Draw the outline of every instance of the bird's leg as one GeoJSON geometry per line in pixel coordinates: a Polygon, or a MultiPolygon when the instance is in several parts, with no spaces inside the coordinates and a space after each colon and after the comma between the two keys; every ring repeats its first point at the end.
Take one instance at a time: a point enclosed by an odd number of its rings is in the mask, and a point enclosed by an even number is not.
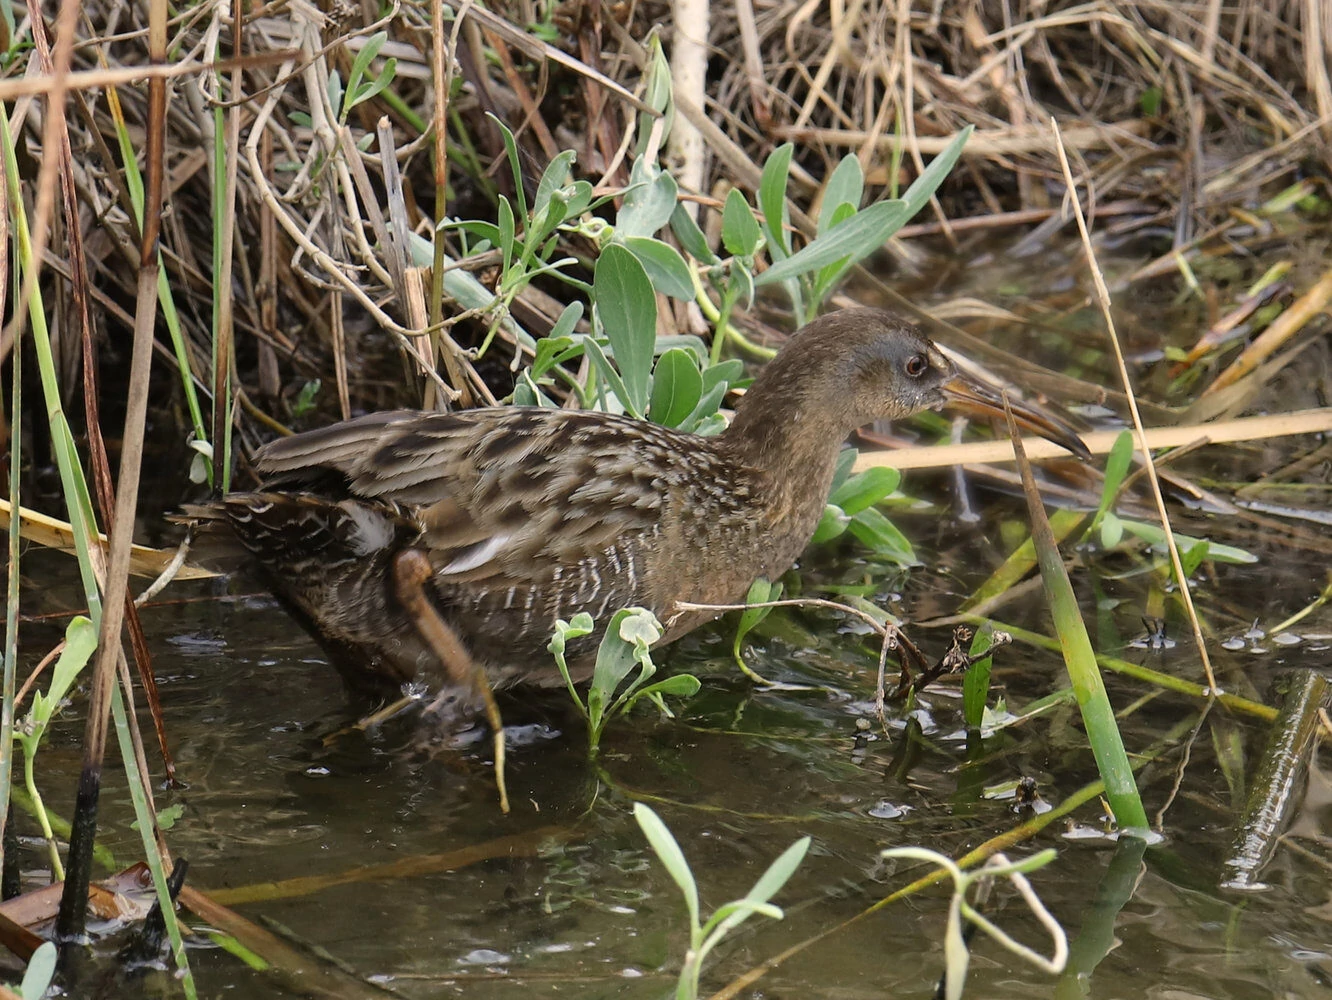
{"type": "Polygon", "coordinates": [[[359,719],[353,724],[346,726],[323,737],[322,744],[326,747],[331,747],[343,737],[353,732],[363,732],[373,726],[377,726],[394,718],[418,703],[419,698],[407,694],[359,719]]]}
{"type": "Polygon", "coordinates": [[[505,736],[501,717],[484,670],[476,664],[454,631],[443,619],[425,592],[425,586],[434,574],[426,553],[416,548],[409,548],[396,555],[393,564],[395,591],[398,599],[422,638],[441,662],[451,683],[472,693],[482,701],[488,721],[492,728],[496,781],[502,811],[507,813],[509,809],[504,772],[505,756],[505,736]]]}

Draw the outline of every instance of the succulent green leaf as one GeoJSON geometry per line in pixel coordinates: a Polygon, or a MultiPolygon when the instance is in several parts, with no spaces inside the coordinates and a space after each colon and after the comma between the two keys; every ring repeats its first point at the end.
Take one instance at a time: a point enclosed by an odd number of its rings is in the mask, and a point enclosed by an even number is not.
{"type": "Polygon", "coordinates": [[[572,150],[564,150],[555,156],[547,166],[539,182],[533,206],[534,213],[540,213],[549,202],[552,194],[569,186],[572,166],[576,158],[576,153],[572,150]]]}
{"type": "Polygon", "coordinates": [[[344,93],[340,73],[335,68],[329,75],[327,88],[330,106],[336,114],[341,119],[344,110],[342,106],[344,93]]]}
{"type": "Polygon", "coordinates": [[[835,466],[830,488],[830,495],[838,490],[847,480],[850,476],[855,462],[858,456],[858,450],[853,447],[844,447],[839,454],[835,466]]]}
{"type": "Polygon", "coordinates": [[[643,266],[653,286],[657,291],[682,301],[688,302],[694,299],[694,289],[688,266],[678,251],[663,241],[645,236],[631,236],[623,238],[623,243],[635,256],[643,266]]]}
{"type": "MultiPolygon", "coordinates": [[[[742,611],[733,642],[733,655],[738,661],[741,656],[741,647],[747,635],[767,617],[773,609],[769,607],[753,607],[742,611]]],[[[780,582],[770,582],[763,578],[758,578],[751,586],[745,598],[745,604],[759,604],[780,600],[784,589],[780,582]]]]}
{"type": "Polygon", "coordinates": [[[790,250],[784,224],[789,217],[786,197],[790,164],[794,147],[789,141],[776,148],[769,156],[763,168],[758,191],[758,201],[766,224],[769,249],[775,260],[789,256],[790,250]]]}
{"type": "Polygon", "coordinates": [[[866,208],[824,235],[819,236],[787,259],[774,264],[755,279],[756,286],[762,286],[819,269],[848,257],[852,264],[878,250],[908,220],[909,214],[904,200],[884,200],[866,208]]]}
{"type": "Polygon", "coordinates": [[[1201,540],[1181,552],[1180,561],[1185,578],[1190,577],[1208,556],[1211,544],[1206,540],[1201,540]]]}
{"type": "Polygon", "coordinates": [[[705,393],[720,383],[729,386],[735,385],[742,378],[745,366],[740,359],[729,359],[706,368],[703,372],[703,386],[705,393]]]}
{"type": "Polygon", "coordinates": [[[502,251],[501,274],[507,272],[515,256],[516,244],[515,240],[516,224],[513,209],[506,196],[501,195],[498,200],[497,208],[498,230],[498,241],[496,245],[502,251]]]}
{"type": "Polygon", "coordinates": [[[380,31],[369,37],[355,57],[348,77],[347,92],[354,100],[361,82],[374,59],[387,41],[387,31],[380,31]]]}
{"type": "Polygon", "coordinates": [[[65,698],[86,665],[97,645],[97,629],[89,618],[81,615],[73,618],[67,627],[65,635],[65,643],[52,672],[50,685],[46,693],[38,692],[33,696],[32,711],[33,718],[43,723],[48,721],[65,698]]]}
{"type": "MultiPolygon", "coordinates": [[[[449,229],[455,229],[474,237],[479,242],[487,242],[494,246],[498,247],[502,245],[502,232],[497,224],[482,220],[446,220],[437,227],[440,232],[449,229]]],[[[429,248],[431,255],[425,257],[424,264],[429,265],[433,258],[433,245],[426,241],[422,240],[425,247],[429,248]]]]}
{"type": "Polygon", "coordinates": [[[604,637],[599,646],[588,696],[588,711],[591,724],[598,727],[607,707],[612,704],[616,691],[637,663],[643,668],[643,679],[654,670],[648,655],[650,646],[663,634],[661,626],[650,612],[642,608],[626,608],[616,612],[609,622],[604,637]]]}
{"type": "Polygon", "coordinates": [[[552,638],[548,647],[551,652],[563,653],[569,640],[583,637],[591,633],[594,628],[594,622],[590,614],[586,612],[579,612],[570,621],[557,620],[552,638]]]}
{"type": "Polygon", "coordinates": [[[794,843],[773,862],[744,897],[745,901],[752,903],[766,903],[788,882],[805,857],[811,842],[811,838],[804,837],[794,843]]]}
{"type": "MultiPolygon", "coordinates": [[[[1256,563],[1259,557],[1246,550],[1231,546],[1208,542],[1208,558],[1218,562],[1240,564],[1256,563]]],[[[1125,530],[1157,548],[1164,549],[1166,544],[1164,530],[1158,525],[1125,519],[1121,520],[1125,530]]],[[[1205,540],[1175,533],[1176,543],[1182,553],[1196,546],[1205,540]]]]}
{"type": "Polygon", "coordinates": [[[715,264],[720,260],[709,247],[706,237],[692,216],[687,212],[682,204],[677,203],[671,215],[670,222],[672,230],[680,244],[694,259],[706,264],[715,264]]]}
{"type": "Polygon", "coordinates": [[[903,567],[920,564],[913,548],[905,537],[888,518],[871,506],[852,517],[848,530],[877,554],[891,559],[903,567]]]}
{"type": "Polygon", "coordinates": [[[896,490],[902,478],[898,470],[878,465],[851,477],[835,490],[829,498],[829,502],[838,505],[847,515],[854,515],[884,499],[896,490]]]}
{"type": "Polygon", "coordinates": [[[1123,521],[1114,513],[1108,510],[1102,517],[1100,528],[1100,539],[1102,547],[1106,549],[1115,548],[1123,538],[1124,530],[1123,521]]]}
{"type": "Polygon", "coordinates": [[[361,87],[357,92],[349,91],[350,100],[348,106],[348,110],[375,97],[389,86],[395,80],[397,63],[396,59],[391,58],[386,61],[382,71],[370,84],[361,87]]]}
{"type": "Polygon", "coordinates": [[[631,173],[630,184],[616,219],[615,228],[620,237],[637,236],[652,236],[670,221],[678,204],[678,184],[670,173],[640,157],[635,163],[631,173]]]}
{"type": "Polygon", "coordinates": [[[665,426],[676,427],[693,412],[703,394],[703,381],[693,354],[677,347],[662,354],[654,369],[651,399],[647,415],[654,421],[665,426]]]}
{"type": "Polygon", "coordinates": [[[688,864],[677,842],[664,823],[652,809],[642,803],[635,803],[634,815],[654,852],[684,895],[691,922],[691,929],[699,929],[699,903],[697,886],[688,864]]]}
{"type": "Polygon", "coordinates": [[[642,410],[637,409],[621,375],[606,356],[599,343],[591,338],[586,338],[583,342],[584,351],[591,360],[596,373],[605,383],[620,402],[625,412],[636,418],[641,418],[645,415],[642,410]]]}
{"type": "MultiPolygon", "coordinates": [[[[1128,472],[1128,467],[1134,459],[1134,436],[1128,430],[1121,430],[1106,458],[1106,480],[1100,488],[1100,502],[1096,509],[1096,513],[1087,529],[1089,535],[1097,526],[1102,527],[1102,540],[1108,550],[1119,544],[1119,537],[1109,543],[1105,543],[1104,519],[1114,505],[1116,496],[1128,472]]],[[[1119,526],[1119,533],[1123,535],[1123,526],[1119,526]]]]}
{"type": "Polygon", "coordinates": [[[705,390],[689,415],[675,425],[680,430],[705,435],[717,432],[700,425],[713,419],[722,420],[718,410],[728,388],[722,381],[713,385],[705,390]]]}
{"type": "Polygon", "coordinates": [[[559,339],[567,337],[572,334],[578,322],[582,317],[584,311],[583,302],[576,300],[569,303],[563,310],[548,334],[547,339],[559,339]]]}
{"type": "Polygon", "coordinates": [[[526,218],[527,214],[527,206],[521,165],[516,141],[512,132],[502,120],[492,113],[486,112],[487,117],[496,125],[501,134],[512,175],[519,216],[526,218]]]}
{"type": "Polygon", "coordinates": [[[533,379],[540,379],[555,365],[566,359],[566,351],[576,356],[583,346],[575,342],[570,336],[556,336],[552,334],[542,338],[537,343],[534,359],[530,367],[530,374],[533,379]]]}
{"type": "Polygon", "coordinates": [[[828,179],[824,189],[817,229],[817,235],[821,236],[836,225],[857,211],[863,196],[863,170],[856,154],[847,154],[840,162],[828,179]]]}
{"type": "Polygon", "coordinates": [[[593,283],[597,314],[611,346],[635,413],[642,416],[648,405],[648,391],[656,333],[657,305],[653,287],[643,266],[628,248],[613,244],[605,247],[595,266],[593,283]]]}
{"type": "Polygon", "coordinates": [[[692,674],[676,674],[645,687],[637,694],[637,698],[648,698],[655,699],[661,696],[686,697],[691,697],[701,691],[701,682],[692,674]]]}
{"type": "Polygon", "coordinates": [[[594,190],[590,182],[583,180],[578,180],[569,185],[569,196],[567,212],[567,218],[576,218],[594,207],[592,203],[594,190]]]}
{"type": "Polygon", "coordinates": [[[926,205],[956,164],[968,139],[974,130],[974,126],[968,125],[960,131],[908,188],[901,198],[907,204],[907,217],[903,223],[913,217],[926,205]]]}
{"type": "Polygon", "coordinates": [[[761,236],[761,230],[747,201],[738,188],[732,188],[728,195],[723,209],[722,240],[728,252],[735,256],[750,256],[757,250],[761,236]]]}
{"type": "Polygon", "coordinates": [[[819,544],[836,538],[843,534],[851,522],[851,518],[839,506],[830,503],[826,505],[825,510],[817,527],[811,539],[811,544],[819,544]]]}
{"type": "Polygon", "coordinates": [[[54,943],[45,941],[37,948],[29,959],[19,991],[22,1000],[42,1000],[54,979],[59,951],[54,943]]]}

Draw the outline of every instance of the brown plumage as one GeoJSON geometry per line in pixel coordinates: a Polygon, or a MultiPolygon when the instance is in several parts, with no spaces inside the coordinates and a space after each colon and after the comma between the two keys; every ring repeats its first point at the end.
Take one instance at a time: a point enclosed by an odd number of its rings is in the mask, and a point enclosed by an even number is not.
{"type": "MultiPolygon", "coordinates": [[[[602,625],[618,608],[640,604],[668,625],[663,642],[678,638],[711,616],[676,613],[675,602],[732,603],[743,599],[755,577],[776,578],[796,560],[821,518],[840,446],[852,430],[878,418],[897,418],[956,399],[995,403],[913,328],[883,310],[851,309],[828,315],[799,330],[753,382],[727,431],[707,438],[607,413],[502,406],[451,414],[402,411],[378,413],[271,443],[255,459],[264,481],[258,492],[229,494],[203,516],[225,521],[266,572],[273,589],[321,639],[345,673],[365,672],[388,681],[440,680],[440,667],[395,597],[391,570],[396,553],[414,547],[429,556],[433,604],[494,682],[558,680],[547,646],[555,620],[586,610],[602,625]]],[[[1077,437],[1037,411],[1019,408],[1028,425],[1074,449],[1077,437]]],[[[596,633],[573,646],[575,657],[596,649],[596,633]]]]}

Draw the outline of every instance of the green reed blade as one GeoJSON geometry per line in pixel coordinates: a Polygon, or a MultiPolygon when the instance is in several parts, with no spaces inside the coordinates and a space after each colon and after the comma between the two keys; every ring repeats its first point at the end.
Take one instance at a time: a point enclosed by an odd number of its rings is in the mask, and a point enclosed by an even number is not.
{"type": "Polygon", "coordinates": [[[1149,825],[1080,610],[1010,411],[1009,427],[1027,502],[1038,563],[1064,659],[1108,800],[1120,830],[1142,837],[1149,832],[1149,825]]]}

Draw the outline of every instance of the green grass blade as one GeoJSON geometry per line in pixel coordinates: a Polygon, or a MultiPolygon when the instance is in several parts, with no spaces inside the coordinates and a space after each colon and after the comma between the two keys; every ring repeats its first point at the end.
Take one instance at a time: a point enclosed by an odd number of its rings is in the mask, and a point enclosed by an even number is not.
{"type": "MultiPolygon", "coordinates": [[[[988,699],[989,685],[992,666],[992,657],[985,656],[972,663],[965,673],[963,684],[963,701],[965,722],[969,730],[977,730],[981,728],[988,699]]],[[[987,624],[978,631],[968,652],[974,656],[990,648],[994,629],[987,624]]]]}
{"type": "Polygon", "coordinates": [[[1103,488],[1098,508],[1087,530],[1087,535],[1091,535],[1099,526],[1102,520],[1111,509],[1121,486],[1125,479],[1132,457],[1134,448],[1133,435],[1126,429],[1118,435],[1107,458],[1103,488]]]}
{"type": "Polygon", "coordinates": [[[16,683],[17,635],[20,589],[20,477],[23,412],[22,401],[22,344],[18,331],[9,357],[12,370],[12,390],[10,403],[11,435],[9,458],[9,488],[10,518],[7,553],[8,561],[6,623],[4,640],[3,685],[0,695],[0,867],[4,861],[4,834],[9,812],[13,758],[14,706],[16,683]]]}
{"type": "MultiPolygon", "coordinates": [[[[1008,558],[991,575],[963,604],[961,610],[969,611],[999,596],[1021,581],[1035,564],[1035,551],[1032,541],[1028,538],[1012,552],[1008,558]]],[[[1084,516],[1075,511],[1059,509],[1048,519],[1056,542],[1062,542],[1074,528],[1085,520],[1084,516]]]]}
{"type": "MultiPolygon", "coordinates": [[[[30,300],[24,304],[16,303],[16,308],[27,306],[52,442],[70,523],[73,530],[81,575],[90,614],[95,622],[100,621],[100,597],[92,567],[91,546],[95,544],[96,524],[82,467],[62,406],[59,385],[39,282],[32,282],[30,300]]],[[[0,104],[0,143],[3,147],[4,165],[14,234],[18,248],[18,265],[24,276],[34,267],[29,230],[24,210],[16,156],[4,109],[0,104]]]]}
{"type": "Polygon", "coordinates": [[[1023,448],[1010,411],[1009,426],[1028,506],[1038,563],[1064,659],[1108,800],[1120,829],[1140,837],[1149,833],[1149,826],[1089,637],[1023,448]]]}

